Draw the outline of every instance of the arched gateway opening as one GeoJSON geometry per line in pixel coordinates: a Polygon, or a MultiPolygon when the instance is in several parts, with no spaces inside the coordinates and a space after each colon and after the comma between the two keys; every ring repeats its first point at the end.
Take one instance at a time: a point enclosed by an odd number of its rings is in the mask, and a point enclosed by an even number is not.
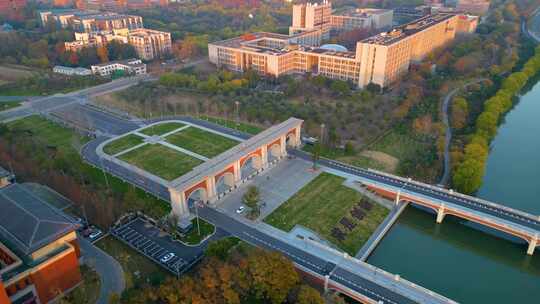
{"type": "Polygon", "coordinates": [[[260,169],[262,168],[262,161],[261,157],[257,154],[252,154],[242,163],[241,168],[241,173],[242,179],[245,179],[249,177],[255,173],[260,169]]]}
{"type": "Polygon", "coordinates": [[[196,190],[192,191],[186,199],[187,199],[188,208],[192,210],[195,206],[195,203],[199,201],[206,202],[207,202],[208,198],[206,189],[201,187],[202,188],[197,188],[196,190]]]}
{"type": "Polygon", "coordinates": [[[282,156],[281,149],[280,145],[277,143],[272,145],[268,148],[268,162],[271,162],[269,163],[276,161],[282,156]]]}
{"type": "Polygon", "coordinates": [[[230,172],[226,172],[220,176],[216,179],[216,191],[218,196],[229,191],[234,187],[234,174],[230,172]]]}

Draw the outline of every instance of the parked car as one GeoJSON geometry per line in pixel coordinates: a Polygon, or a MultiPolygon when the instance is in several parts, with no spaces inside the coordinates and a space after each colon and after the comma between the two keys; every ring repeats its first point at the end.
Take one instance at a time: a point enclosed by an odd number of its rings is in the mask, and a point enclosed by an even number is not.
{"type": "Polygon", "coordinates": [[[240,214],[244,212],[245,208],[244,206],[240,206],[236,211],[237,214],[240,214]]]}
{"type": "Polygon", "coordinates": [[[162,263],[165,263],[169,261],[176,256],[175,255],[175,254],[171,252],[163,256],[160,260],[162,263]]]}
{"type": "Polygon", "coordinates": [[[91,240],[95,240],[101,236],[103,235],[102,231],[98,229],[93,229],[91,233],[89,234],[88,238],[91,240]]]}

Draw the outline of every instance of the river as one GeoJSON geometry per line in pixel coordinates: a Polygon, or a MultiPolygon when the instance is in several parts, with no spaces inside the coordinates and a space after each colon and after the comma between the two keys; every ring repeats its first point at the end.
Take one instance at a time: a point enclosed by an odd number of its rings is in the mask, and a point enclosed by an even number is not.
{"type": "MultiPolygon", "coordinates": [[[[437,292],[461,303],[540,303],[540,250],[537,249],[533,257],[526,255],[526,245],[514,243],[488,234],[469,227],[466,222],[447,216],[441,225],[436,224],[434,215],[409,206],[369,259],[368,262],[392,273],[396,273],[409,280],[437,292]]],[[[478,192],[477,196],[534,214],[540,214],[540,82],[538,82],[521,96],[519,102],[506,116],[492,144],[482,188],[478,192]]]]}

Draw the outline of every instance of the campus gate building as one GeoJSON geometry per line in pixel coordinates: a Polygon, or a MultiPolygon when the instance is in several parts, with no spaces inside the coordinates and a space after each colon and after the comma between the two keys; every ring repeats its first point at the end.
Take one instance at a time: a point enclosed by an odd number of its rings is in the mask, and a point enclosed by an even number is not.
{"type": "Polygon", "coordinates": [[[273,163],[278,161],[287,155],[287,147],[297,148],[301,142],[301,128],[303,120],[295,118],[291,118],[277,125],[273,126],[194,168],[186,174],[170,182],[169,186],[172,208],[172,213],[182,219],[189,217],[191,204],[196,201],[202,201],[206,203],[212,203],[247,179],[269,167],[273,163]]]}

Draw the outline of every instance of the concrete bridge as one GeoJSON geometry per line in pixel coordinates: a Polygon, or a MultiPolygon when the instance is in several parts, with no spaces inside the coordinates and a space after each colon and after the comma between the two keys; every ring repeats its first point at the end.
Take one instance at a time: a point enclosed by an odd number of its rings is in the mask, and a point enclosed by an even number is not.
{"type": "Polygon", "coordinates": [[[327,159],[325,165],[357,176],[360,183],[368,189],[373,191],[384,197],[394,200],[396,204],[403,202],[414,204],[432,210],[436,213],[436,222],[441,223],[446,215],[451,215],[474,222],[522,240],[527,243],[527,254],[532,255],[536,247],[540,246],[540,216],[533,215],[498,204],[442,188],[378,171],[361,169],[327,159]]]}
{"type": "Polygon", "coordinates": [[[207,203],[213,203],[221,196],[235,188],[244,180],[265,169],[271,164],[287,155],[287,148],[297,148],[301,144],[300,136],[303,119],[291,118],[279,124],[274,126],[246,140],[229,150],[194,168],[188,173],[170,182],[169,189],[173,213],[181,219],[188,217],[191,204],[195,201],[203,201],[207,203]]]}

